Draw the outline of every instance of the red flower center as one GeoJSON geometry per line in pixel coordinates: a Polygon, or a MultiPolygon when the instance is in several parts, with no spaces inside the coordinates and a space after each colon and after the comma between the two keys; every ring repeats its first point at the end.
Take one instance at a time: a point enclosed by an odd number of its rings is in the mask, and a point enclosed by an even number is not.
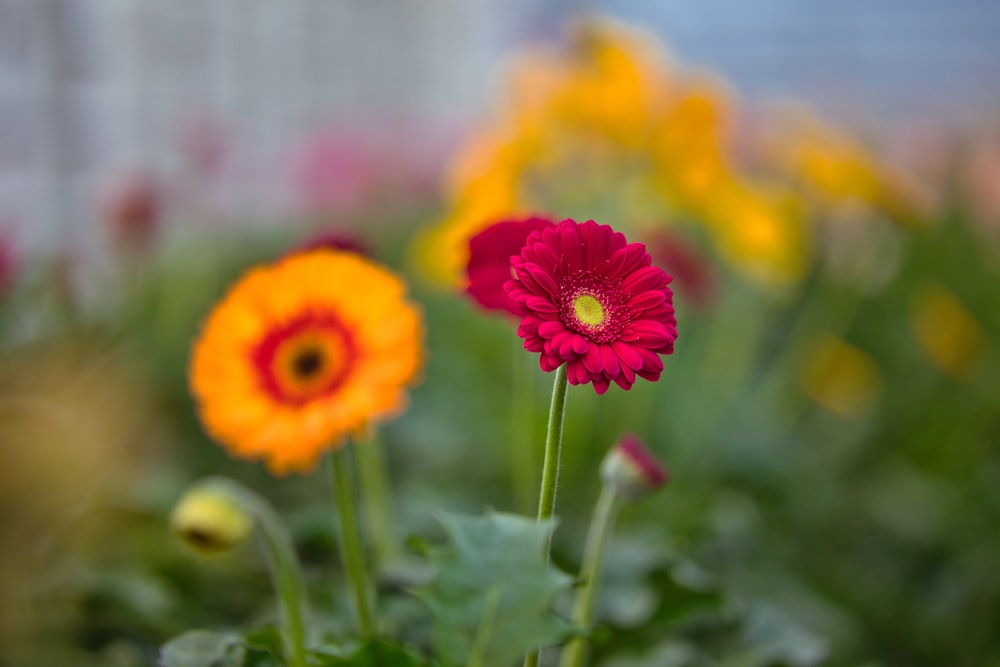
{"type": "Polygon", "coordinates": [[[563,279],[560,291],[560,314],[564,324],[594,342],[605,342],[616,340],[623,329],[630,321],[629,311],[625,304],[625,299],[617,285],[612,282],[586,272],[580,271],[563,279]]]}
{"type": "Polygon", "coordinates": [[[335,313],[309,311],[284,324],[269,331],[252,350],[252,359],[262,386],[276,401],[292,405],[300,405],[335,392],[349,374],[356,357],[356,349],[352,336],[335,313]]]}

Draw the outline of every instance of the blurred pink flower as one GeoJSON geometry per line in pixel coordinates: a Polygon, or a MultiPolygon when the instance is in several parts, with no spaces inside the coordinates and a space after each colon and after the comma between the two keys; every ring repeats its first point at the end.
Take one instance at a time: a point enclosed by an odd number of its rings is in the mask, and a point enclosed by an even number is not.
{"type": "Polygon", "coordinates": [[[994,238],[1000,235],[1000,136],[984,136],[975,141],[960,175],[963,194],[968,201],[974,223],[978,225],[983,232],[994,238]]]}
{"type": "Polygon", "coordinates": [[[329,212],[352,213],[360,211],[395,209],[436,195],[439,176],[454,139],[454,129],[409,118],[398,118],[376,133],[361,126],[332,122],[297,141],[291,152],[290,163],[291,186],[298,205],[308,212],[329,212]]]}
{"type": "Polygon", "coordinates": [[[213,178],[219,176],[222,171],[229,152],[229,140],[226,127],[222,120],[207,112],[201,112],[192,116],[181,126],[178,147],[186,162],[199,173],[213,178]]]}
{"type": "Polygon", "coordinates": [[[317,133],[304,141],[293,158],[293,174],[294,186],[306,209],[312,211],[353,211],[362,207],[377,191],[380,178],[385,177],[380,172],[380,160],[372,145],[348,129],[335,127],[317,133]]]}
{"type": "Polygon", "coordinates": [[[145,252],[149,250],[159,231],[163,200],[162,191],[153,176],[147,171],[138,169],[120,174],[102,195],[99,203],[100,215],[114,244],[120,249],[132,252],[145,252]]]}
{"type": "Polygon", "coordinates": [[[0,234],[0,299],[5,298],[12,288],[15,282],[18,271],[19,263],[17,255],[14,249],[12,239],[5,234],[0,234]]]}
{"type": "Polygon", "coordinates": [[[652,233],[648,242],[648,249],[657,264],[671,274],[676,282],[677,291],[685,301],[698,311],[710,310],[717,301],[718,283],[709,258],[690,240],[677,232],[659,229],[652,233]]]}

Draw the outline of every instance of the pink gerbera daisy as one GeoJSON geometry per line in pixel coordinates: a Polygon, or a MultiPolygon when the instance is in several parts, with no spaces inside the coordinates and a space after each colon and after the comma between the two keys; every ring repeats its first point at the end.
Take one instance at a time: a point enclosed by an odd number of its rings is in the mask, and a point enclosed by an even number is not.
{"type": "Polygon", "coordinates": [[[505,282],[504,291],[524,311],[517,335],[525,339],[524,349],[540,353],[540,366],[547,373],[566,363],[567,380],[572,384],[592,383],[598,394],[603,394],[613,381],[625,390],[630,389],[638,376],[650,381],[658,380],[664,368],[659,355],[672,354],[677,333],[669,275],[654,265],[643,243],[627,243],[624,235],[593,221],[579,223],[568,218],[554,227],[531,232],[520,254],[510,259],[516,278],[505,282]]]}
{"type": "Polygon", "coordinates": [[[555,226],[555,222],[546,218],[533,217],[519,220],[504,220],[491,225],[472,237],[469,242],[469,260],[467,266],[468,283],[466,291],[480,306],[489,310],[504,311],[518,317],[523,313],[503,289],[505,282],[511,278],[511,257],[520,253],[530,233],[537,230],[555,226]]]}

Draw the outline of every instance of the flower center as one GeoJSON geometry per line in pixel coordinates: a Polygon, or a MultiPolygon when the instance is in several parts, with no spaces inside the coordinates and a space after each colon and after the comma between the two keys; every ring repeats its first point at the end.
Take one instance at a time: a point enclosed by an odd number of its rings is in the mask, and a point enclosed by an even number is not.
{"type": "Polygon", "coordinates": [[[253,352],[254,362],[260,383],[272,397],[282,403],[297,405],[334,393],[347,377],[355,361],[356,350],[349,332],[335,314],[307,312],[291,322],[268,332],[253,352]]]}
{"type": "Polygon", "coordinates": [[[292,363],[293,371],[300,379],[307,379],[321,370],[325,362],[321,349],[305,347],[298,352],[292,363]]]}
{"type": "Polygon", "coordinates": [[[625,299],[616,283],[584,271],[564,277],[560,285],[560,317],[567,327],[595,342],[604,342],[615,340],[623,328],[629,324],[630,314],[625,303],[625,299]]]}
{"type": "Polygon", "coordinates": [[[603,323],[605,316],[605,311],[599,300],[590,294],[584,293],[576,297],[573,303],[574,312],[577,318],[583,323],[589,326],[598,326],[603,323]]]}

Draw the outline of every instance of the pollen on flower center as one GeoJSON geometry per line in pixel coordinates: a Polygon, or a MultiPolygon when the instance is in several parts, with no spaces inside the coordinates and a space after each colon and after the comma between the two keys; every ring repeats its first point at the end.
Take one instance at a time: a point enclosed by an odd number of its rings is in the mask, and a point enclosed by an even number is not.
{"type": "Polygon", "coordinates": [[[584,293],[577,296],[573,303],[574,312],[577,318],[584,324],[590,326],[599,326],[604,322],[605,316],[605,311],[600,301],[591,294],[584,293]]]}

